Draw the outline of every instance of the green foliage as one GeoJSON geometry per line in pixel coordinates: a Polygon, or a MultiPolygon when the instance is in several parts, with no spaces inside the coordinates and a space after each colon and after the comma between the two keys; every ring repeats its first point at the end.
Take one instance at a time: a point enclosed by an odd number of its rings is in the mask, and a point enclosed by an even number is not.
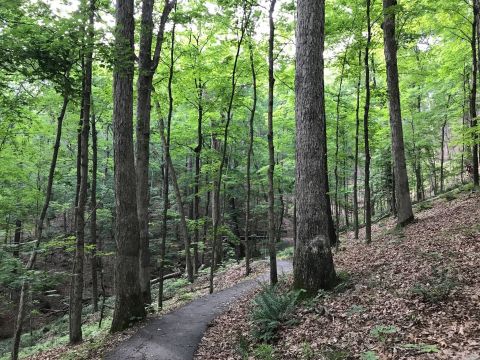
{"type": "Polygon", "coordinates": [[[433,208],[433,205],[431,201],[421,201],[417,206],[418,211],[423,211],[428,210],[433,208]]]}
{"type": "Polygon", "coordinates": [[[390,334],[391,335],[396,333],[400,330],[395,326],[391,325],[375,325],[370,331],[370,336],[384,342],[390,334]]]}
{"type": "Polygon", "coordinates": [[[346,350],[334,346],[330,346],[328,347],[322,351],[322,355],[325,360],[346,360],[350,358],[351,358],[350,353],[346,350]]]}
{"type": "Polygon", "coordinates": [[[255,359],[262,360],[274,360],[274,349],[272,345],[263,343],[258,345],[254,348],[254,353],[255,359]]]}
{"type": "Polygon", "coordinates": [[[302,360],[313,360],[315,356],[315,353],[310,343],[309,343],[305,341],[302,344],[301,356],[302,360]]]}
{"type": "Polygon", "coordinates": [[[363,352],[360,357],[361,360],[378,360],[379,358],[375,352],[373,351],[365,351],[367,352],[363,352]]]}
{"type": "Polygon", "coordinates": [[[417,344],[407,344],[401,345],[398,347],[405,350],[409,350],[413,351],[418,354],[432,353],[436,353],[439,352],[438,346],[434,345],[427,344],[421,343],[417,344]]]}
{"type": "Polygon", "coordinates": [[[294,250],[293,245],[292,247],[288,247],[278,252],[277,253],[277,259],[281,260],[285,260],[292,259],[294,255],[294,250]]]}
{"type": "Polygon", "coordinates": [[[415,295],[421,297],[423,301],[432,303],[436,303],[444,301],[448,298],[452,290],[458,285],[458,281],[455,277],[451,275],[447,269],[441,270],[434,270],[431,276],[416,284],[411,288],[411,292],[415,295]]]}
{"type": "Polygon", "coordinates": [[[288,324],[294,321],[291,316],[293,313],[302,291],[283,291],[277,286],[262,285],[262,290],[253,301],[253,307],[251,315],[254,327],[253,332],[254,338],[260,341],[269,342],[274,339],[279,328],[283,324],[288,324]]]}

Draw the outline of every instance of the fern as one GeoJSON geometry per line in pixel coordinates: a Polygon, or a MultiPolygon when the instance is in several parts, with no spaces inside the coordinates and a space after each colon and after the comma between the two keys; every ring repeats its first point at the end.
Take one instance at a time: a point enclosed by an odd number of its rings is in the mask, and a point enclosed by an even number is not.
{"type": "Polygon", "coordinates": [[[290,315],[294,312],[296,304],[302,291],[289,291],[283,294],[277,287],[263,286],[262,291],[257,295],[253,301],[254,307],[251,315],[254,326],[253,336],[258,340],[267,342],[272,341],[275,337],[279,327],[283,324],[287,324],[293,322],[290,315]]]}

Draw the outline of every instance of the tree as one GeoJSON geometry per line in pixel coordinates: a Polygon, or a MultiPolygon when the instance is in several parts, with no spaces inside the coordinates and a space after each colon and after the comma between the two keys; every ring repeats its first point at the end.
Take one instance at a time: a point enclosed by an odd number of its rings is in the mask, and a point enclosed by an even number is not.
{"type": "Polygon", "coordinates": [[[85,210],[87,201],[88,183],[88,146],[91,106],[93,49],[95,0],[90,0],[88,4],[84,4],[86,16],[85,17],[88,21],[86,32],[86,48],[84,64],[83,80],[82,109],[82,125],[80,137],[80,182],[78,200],[75,211],[76,227],[76,247],[70,292],[69,320],[69,337],[70,343],[74,344],[82,341],[82,307],[84,279],[84,254],[85,232],[86,221],[85,220],[85,210]]]}
{"type": "Polygon", "coordinates": [[[275,156],[273,137],[273,119],[274,85],[275,81],[274,74],[274,59],[273,55],[274,39],[274,33],[275,29],[273,16],[275,8],[276,0],[271,0],[269,12],[269,36],[268,59],[269,68],[268,97],[268,141],[269,157],[268,180],[268,209],[269,229],[268,233],[269,239],[270,275],[270,281],[271,285],[275,285],[278,280],[277,274],[276,253],[275,218],[274,178],[275,156]]]}
{"type": "Polygon", "coordinates": [[[149,218],[148,210],[149,206],[149,182],[150,128],[151,98],[153,77],[158,66],[164,37],[165,26],[169,15],[177,0],[165,1],[156,40],[155,48],[152,60],[153,20],[153,14],[154,0],[143,0],[142,6],[139,57],[139,74],[137,82],[137,103],[136,152],[137,198],[137,206],[140,235],[140,256],[139,260],[140,274],[140,284],[145,303],[151,303],[150,282],[150,257],[148,228],[149,218]]]}
{"type": "Polygon", "coordinates": [[[371,202],[370,177],[370,165],[371,157],[370,152],[369,129],[369,116],[371,95],[370,84],[370,74],[369,53],[372,34],[371,17],[371,0],[366,0],[367,24],[367,42],[365,48],[365,56],[364,60],[365,74],[365,94],[364,117],[364,136],[365,158],[364,198],[365,208],[365,238],[367,243],[371,243],[371,219],[372,215],[371,202]]]}
{"type": "Polygon", "coordinates": [[[335,277],[335,271],[330,246],[327,193],[324,174],[327,166],[326,161],[326,125],[324,95],[324,62],[323,57],[325,34],[325,0],[299,0],[297,4],[296,57],[297,62],[295,87],[296,103],[296,198],[297,220],[297,235],[295,255],[294,280],[295,287],[304,289],[310,293],[314,293],[321,288],[328,288],[334,285],[335,277]]]}
{"type": "Polygon", "coordinates": [[[397,4],[397,0],[383,0],[384,21],[383,25],[384,39],[384,50],[386,65],[389,105],[391,135],[392,139],[392,151],[394,162],[395,196],[396,194],[397,221],[399,225],[404,226],[413,221],[414,217],[411,203],[405,157],[400,98],[397,58],[397,45],[395,35],[395,13],[397,4]]]}
{"type": "Polygon", "coordinates": [[[144,303],[139,280],[139,230],[137,209],[136,194],[132,189],[136,189],[136,179],[130,175],[135,172],[133,146],[133,98],[134,52],[134,0],[117,0],[116,9],[114,80],[113,84],[114,92],[113,124],[114,128],[114,148],[116,208],[115,237],[117,248],[115,263],[115,306],[111,328],[111,332],[120,331],[126,328],[132,323],[145,317],[144,303]]]}

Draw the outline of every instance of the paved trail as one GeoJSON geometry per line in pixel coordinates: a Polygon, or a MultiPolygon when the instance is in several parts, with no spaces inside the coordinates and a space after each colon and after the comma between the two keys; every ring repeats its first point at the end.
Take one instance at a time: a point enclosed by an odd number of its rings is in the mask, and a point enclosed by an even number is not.
{"type": "MultiPolygon", "coordinates": [[[[148,321],[146,325],[130,338],[117,346],[117,348],[106,355],[105,359],[110,360],[138,359],[153,360],[191,360],[209,324],[216,317],[224,312],[230,303],[234,301],[247,292],[258,286],[258,281],[268,281],[269,277],[268,273],[262,275],[256,279],[243,282],[232,287],[197,299],[182,307],[158,318],[148,321]]],[[[292,272],[292,264],[287,261],[278,261],[278,274],[292,272]]]]}

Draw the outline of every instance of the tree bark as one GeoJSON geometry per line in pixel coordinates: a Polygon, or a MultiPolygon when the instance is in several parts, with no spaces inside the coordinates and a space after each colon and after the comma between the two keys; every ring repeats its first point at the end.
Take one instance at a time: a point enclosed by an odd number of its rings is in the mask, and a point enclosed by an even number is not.
{"type": "Polygon", "coordinates": [[[371,243],[371,222],[372,214],[370,180],[370,165],[371,159],[369,137],[369,115],[371,94],[370,85],[370,76],[369,53],[371,38],[371,0],[366,0],[367,8],[367,43],[365,49],[365,56],[364,60],[365,72],[365,94],[364,117],[364,138],[365,160],[364,196],[365,216],[365,237],[366,243],[371,243]]]}
{"type": "Polygon", "coordinates": [[[347,45],[342,62],[340,77],[340,82],[339,87],[336,98],[336,117],[335,140],[335,165],[334,169],[335,187],[334,199],[335,203],[335,222],[336,246],[339,247],[339,240],[338,236],[340,224],[340,209],[338,192],[339,190],[339,175],[338,171],[339,143],[340,112],[340,108],[342,91],[344,78],[344,74],[347,61],[348,49],[347,45]]]}
{"type": "MultiPolygon", "coordinates": [[[[477,30],[479,14],[479,0],[473,0],[473,11],[472,34],[471,38],[472,60],[472,73],[470,101],[470,120],[471,128],[476,129],[477,123],[477,109],[476,105],[477,95],[478,62],[477,55],[477,45],[476,41],[477,35],[477,30]]],[[[479,187],[479,177],[478,136],[475,130],[472,130],[472,156],[473,182],[475,187],[479,187]]]]}
{"type": "Polygon", "coordinates": [[[80,184],[76,209],[76,248],[71,280],[69,314],[69,343],[74,344],[82,342],[82,308],[84,277],[84,259],[85,227],[86,223],[85,218],[85,210],[87,202],[88,190],[88,149],[90,117],[91,105],[93,52],[94,30],[94,20],[95,0],[92,0],[83,2],[88,20],[86,30],[85,65],[83,74],[84,78],[83,97],[83,115],[81,132],[80,159],[80,184]]]}
{"type": "Polygon", "coordinates": [[[276,0],[270,0],[269,19],[269,38],[268,57],[269,71],[268,94],[268,133],[267,137],[268,141],[269,156],[268,179],[268,227],[269,247],[270,269],[270,281],[271,285],[275,285],[278,281],[276,258],[275,231],[275,207],[274,184],[274,169],[275,165],[273,135],[273,109],[274,85],[275,81],[274,74],[274,60],[273,56],[274,38],[274,33],[275,29],[273,15],[275,8],[276,0]]]}
{"type": "Polygon", "coordinates": [[[252,34],[249,34],[249,55],[252,80],[252,88],[253,92],[252,99],[253,102],[250,111],[249,123],[248,140],[247,160],[246,169],[246,191],[245,214],[245,232],[244,230],[246,253],[245,259],[246,263],[246,276],[249,276],[251,270],[250,265],[251,257],[252,253],[250,235],[250,213],[251,191],[251,164],[253,152],[254,132],[254,123],[257,100],[257,88],[256,73],[252,40],[252,34]]]}
{"type": "Polygon", "coordinates": [[[449,95],[447,100],[447,104],[446,109],[444,123],[443,121],[441,132],[442,130],[441,139],[441,154],[440,175],[440,191],[443,192],[444,190],[444,163],[445,153],[444,149],[445,145],[446,130],[448,119],[448,114],[451,97],[451,95],[449,95]]]}
{"type": "Polygon", "coordinates": [[[96,125],[96,115],[93,111],[91,123],[92,145],[92,175],[91,192],[90,207],[91,211],[90,228],[90,243],[92,247],[91,254],[91,263],[92,289],[92,303],[94,312],[98,312],[98,278],[97,274],[99,266],[98,267],[97,248],[97,200],[96,196],[97,188],[98,155],[98,145],[96,125]]]}
{"type": "Polygon", "coordinates": [[[362,70],[362,63],[361,50],[359,50],[358,58],[359,62],[359,75],[356,88],[356,110],[355,114],[356,118],[355,133],[355,157],[354,174],[353,197],[354,234],[354,238],[358,240],[359,230],[359,218],[358,195],[358,174],[359,152],[359,139],[360,117],[359,113],[360,111],[360,91],[362,70]]]}
{"type": "Polygon", "coordinates": [[[329,205],[327,194],[328,185],[325,181],[327,165],[326,148],[326,126],[324,88],[324,62],[323,57],[325,34],[325,0],[297,0],[296,61],[296,84],[295,88],[296,100],[296,194],[297,216],[297,237],[295,254],[294,281],[294,286],[305,290],[310,293],[316,293],[319,289],[333,287],[336,278],[330,245],[328,209],[329,205]]]}
{"type": "MultiPolygon", "coordinates": [[[[153,77],[158,64],[157,59],[152,59],[153,21],[153,12],[154,0],[143,0],[142,5],[141,26],[139,56],[139,73],[137,83],[137,97],[136,160],[137,194],[137,208],[140,233],[140,251],[139,264],[140,284],[144,300],[146,304],[151,304],[150,277],[149,227],[148,229],[149,217],[148,209],[150,196],[149,193],[149,158],[150,128],[151,98],[153,77]]],[[[164,8],[161,16],[159,30],[157,36],[156,50],[160,54],[163,43],[165,26],[169,15],[176,1],[165,0],[164,8]]]]}
{"type": "Polygon", "coordinates": [[[113,123],[114,127],[114,156],[116,211],[115,236],[117,247],[117,252],[115,260],[115,306],[111,328],[111,332],[120,331],[128,327],[132,323],[146,317],[143,297],[140,286],[139,269],[139,255],[140,239],[137,209],[136,192],[131,190],[136,189],[136,177],[131,175],[135,173],[133,142],[133,100],[134,50],[134,0],[117,0],[116,7],[114,85],[113,123]]]}
{"type": "Polygon", "coordinates": [[[392,150],[394,161],[395,188],[397,205],[397,221],[400,226],[404,226],[413,221],[414,217],[411,203],[405,157],[403,134],[401,110],[398,73],[397,56],[397,45],[395,37],[395,8],[397,4],[397,0],[383,0],[384,18],[383,28],[384,36],[384,51],[385,55],[389,101],[390,122],[392,141],[392,150]]]}

